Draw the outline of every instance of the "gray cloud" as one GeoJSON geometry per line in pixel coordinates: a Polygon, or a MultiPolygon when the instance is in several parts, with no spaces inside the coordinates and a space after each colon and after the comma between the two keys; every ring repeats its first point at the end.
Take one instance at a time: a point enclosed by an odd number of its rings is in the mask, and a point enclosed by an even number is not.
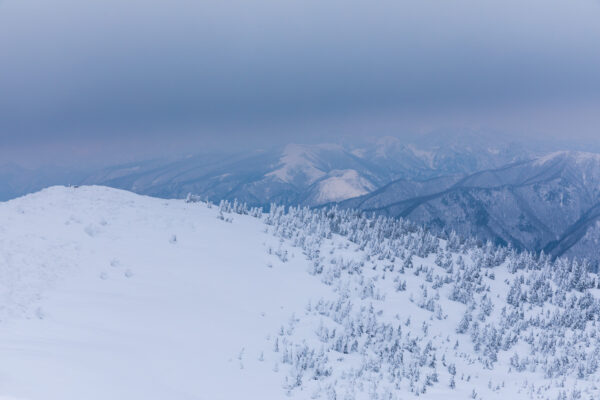
{"type": "Polygon", "coordinates": [[[5,149],[51,145],[60,153],[61,145],[110,149],[108,143],[127,143],[128,149],[143,147],[161,149],[165,142],[218,145],[279,140],[347,136],[421,130],[451,123],[541,134],[592,136],[598,132],[600,118],[594,114],[600,104],[600,5],[592,0],[479,1],[475,0],[436,1],[432,0],[358,1],[193,0],[104,0],[35,2],[31,0],[6,0],[0,4],[0,138],[5,149]]]}

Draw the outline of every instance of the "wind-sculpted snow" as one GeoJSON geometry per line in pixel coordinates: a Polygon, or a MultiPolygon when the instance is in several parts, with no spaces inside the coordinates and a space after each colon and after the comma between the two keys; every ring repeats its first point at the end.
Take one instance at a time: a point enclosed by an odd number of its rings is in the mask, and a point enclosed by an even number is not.
{"type": "Polygon", "coordinates": [[[0,205],[0,252],[7,261],[3,265],[3,310],[11,310],[0,323],[0,396],[21,399],[247,399],[415,399],[594,399],[599,397],[599,279],[585,263],[534,255],[450,235],[443,239],[406,220],[371,216],[354,210],[271,207],[269,214],[233,201],[214,206],[190,195],[187,200],[161,200],[101,187],[54,188],[0,205]]]}

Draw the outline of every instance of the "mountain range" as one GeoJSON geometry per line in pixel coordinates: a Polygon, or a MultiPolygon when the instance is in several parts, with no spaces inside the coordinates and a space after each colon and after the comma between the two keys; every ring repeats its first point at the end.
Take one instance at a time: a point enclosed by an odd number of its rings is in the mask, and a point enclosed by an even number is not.
{"type": "Polygon", "coordinates": [[[386,137],[363,146],[344,146],[336,144],[319,144],[313,145],[289,144],[281,148],[222,155],[194,156],[173,160],[161,160],[110,167],[83,179],[82,184],[100,184],[134,191],[139,193],[165,197],[184,197],[190,193],[215,201],[238,199],[252,205],[268,207],[271,202],[288,205],[295,204],[314,206],[341,201],[370,193],[397,179],[420,180],[449,175],[461,176],[488,168],[498,167],[514,161],[528,159],[533,154],[512,142],[495,141],[474,135],[463,138],[452,146],[443,135],[421,138],[418,142],[406,143],[396,138],[386,137]]]}
{"type": "Polygon", "coordinates": [[[482,171],[460,178],[453,176],[432,179],[421,182],[397,180],[373,192],[341,203],[343,208],[354,208],[395,217],[404,217],[434,229],[449,231],[453,230],[466,237],[473,236],[522,249],[544,251],[554,256],[583,256],[599,261],[600,257],[593,249],[599,238],[600,170],[600,155],[580,152],[557,152],[531,160],[516,162],[500,168],[482,171]]]}
{"type": "Polygon", "coordinates": [[[600,155],[574,151],[552,151],[506,139],[502,136],[468,133],[448,135],[442,132],[421,136],[411,141],[388,137],[363,145],[345,146],[337,144],[289,144],[282,147],[226,154],[199,155],[146,161],[114,166],[91,172],[55,170],[31,171],[12,166],[0,170],[0,178],[4,183],[0,197],[6,199],[55,184],[98,184],[164,198],[184,198],[189,194],[215,202],[235,199],[267,210],[271,203],[315,207],[336,205],[396,217],[405,217],[439,233],[454,231],[465,237],[471,236],[520,249],[548,253],[553,256],[586,257],[597,263],[600,257],[595,250],[600,239],[600,155]]]}

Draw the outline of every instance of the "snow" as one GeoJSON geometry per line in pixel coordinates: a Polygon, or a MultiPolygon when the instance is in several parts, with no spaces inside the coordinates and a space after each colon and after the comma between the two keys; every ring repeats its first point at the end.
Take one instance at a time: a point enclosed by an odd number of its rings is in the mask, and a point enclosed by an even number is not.
{"type": "Polygon", "coordinates": [[[577,164],[581,164],[591,162],[600,163],[600,154],[587,152],[571,151],[556,151],[543,156],[539,157],[533,165],[539,166],[544,165],[549,162],[559,158],[567,158],[574,161],[577,164]]]}
{"type": "Polygon", "coordinates": [[[326,144],[314,146],[294,144],[288,144],[284,150],[280,162],[281,166],[277,169],[266,174],[266,176],[272,176],[277,178],[286,183],[292,183],[297,175],[303,175],[309,184],[314,182],[325,175],[326,173],[315,166],[316,157],[314,151],[320,149],[337,149],[338,147],[334,145],[328,145],[326,144]]]}
{"type": "Polygon", "coordinates": [[[318,184],[318,195],[314,204],[324,204],[324,203],[340,201],[366,194],[374,190],[375,186],[370,182],[364,178],[355,170],[332,170],[328,178],[321,180],[318,184]]]}
{"type": "Polygon", "coordinates": [[[435,168],[435,153],[431,151],[420,150],[418,149],[413,145],[408,145],[407,147],[411,150],[413,154],[424,161],[428,167],[433,168],[431,169],[435,168]]]}
{"type": "MultiPolygon", "coordinates": [[[[159,399],[353,399],[555,399],[562,391],[575,398],[580,389],[586,398],[598,398],[598,329],[594,318],[585,319],[559,298],[561,293],[575,301],[586,300],[584,292],[597,296],[596,275],[589,277],[575,264],[538,265],[526,255],[517,256],[504,249],[463,244],[453,235],[446,242],[403,222],[381,219],[371,222],[342,210],[274,209],[264,216],[255,210],[246,215],[231,212],[237,205],[211,206],[202,202],[156,199],[105,187],[51,188],[0,205],[0,400],[159,399]],[[544,282],[551,284],[554,303],[534,303],[544,282]],[[560,365],[552,379],[545,379],[543,370],[558,361],[560,365]],[[468,313],[471,323],[468,331],[458,333],[457,328],[468,313]],[[511,360],[517,352],[525,369],[517,372],[511,360]],[[583,364],[585,379],[575,379],[573,371],[583,364]],[[548,353],[532,353],[534,345],[547,345],[548,353]],[[509,302],[509,294],[518,285],[519,293],[509,302]],[[558,328],[546,324],[558,321],[558,328]]],[[[592,312],[600,307],[597,298],[579,312],[592,312]]]]}
{"type": "Polygon", "coordinates": [[[334,152],[341,155],[344,151],[339,145],[331,144],[307,145],[290,144],[285,147],[277,169],[266,174],[267,177],[273,177],[283,182],[295,185],[313,185],[317,188],[315,194],[311,195],[312,205],[324,204],[329,202],[340,201],[366,194],[372,191],[376,188],[374,184],[365,178],[356,169],[332,169],[331,161],[327,161],[328,157],[323,157],[323,152],[334,152]]]}
{"type": "Polygon", "coordinates": [[[62,188],[57,187],[0,205],[0,255],[2,318],[0,333],[0,395],[22,400],[115,399],[187,399],[282,398],[281,379],[271,371],[272,364],[253,362],[240,369],[240,363],[255,359],[267,344],[264,337],[274,332],[293,310],[300,310],[305,306],[306,292],[323,293],[325,289],[306,274],[300,257],[291,260],[282,268],[266,253],[265,246],[275,240],[264,232],[261,222],[246,216],[237,216],[231,225],[216,219],[217,210],[181,201],[166,201],[101,187],[62,188]],[[243,347],[245,355],[241,362],[237,357],[243,347]],[[177,241],[170,243],[171,235],[176,235],[177,241]]]}
{"type": "Polygon", "coordinates": [[[364,158],[366,154],[367,150],[366,149],[362,149],[358,148],[360,149],[354,149],[350,151],[351,154],[359,158],[364,158]]]}

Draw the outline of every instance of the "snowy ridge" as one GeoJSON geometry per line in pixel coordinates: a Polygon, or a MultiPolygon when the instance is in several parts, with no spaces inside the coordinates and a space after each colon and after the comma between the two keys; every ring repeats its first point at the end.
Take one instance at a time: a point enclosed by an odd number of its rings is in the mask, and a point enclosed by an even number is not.
{"type": "Polygon", "coordinates": [[[0,396],[22,400],[191,399],[281,398],[281,380],[265,362],[241,368],[237,357],[243,347],[246,356],[257,360],[268,333],[276,330],[292,310],[301,310],[305,303],[303,291],[326,294],[304,271],[305,265],[300,258],[288,261],[286,269],[266,268],[272,257],[267,254],[267,246],[278,247],[278,240],[264,233],[264,225],[251,216],[235,216],[232,224],[217,219],[218,210],[204,205],[152,198],[104,187],[54,188],[0,204],[0,256],[2,315],[0,332],[0,396]]]}
{"type": "Polygon", "coordinates": [[[361,167],[341,146],[332,144],[306,145],[290,144],[285,147],[283,154],[276,169],[267,173],[264,177],[273,178],[283,183],[291,185],[296,188],[305,188],[306,192],[303,196],[302,204],[319,205],[331,202],[336,202],[363,195],[370,192],[376,188],[374,184],[367,176],[373,179],[373,174],[368,170],[361,168],[360,172],[351,168],[336,168],[335,165],[361,167]]]}
{"type": "Polygon", "coordinates": [[[355,170],[332,170],[328,176],[317,183],[317,196],[313,204],[324,204],[330,202],[336,202],[363,195],[368,193],[375,189],[374,185],[369,181],[363,177],[355,170]]]}
{"type": "Polygon", "coordinates": [[[600,163],[600,154],[587,152],[571,151],[558,151],[540,157],[536,159],[534,165],[541,166],[546,164],[551,161],[559,159],[565,159],[572,160],[576,164],[582,164],[592,162],[596,163],[600,163]]]}
{"type": "Polygon", "coordinates": [[[0,254],[7,256],[0,266],[5,275],[2,290],[18,294],[29,287],[30,296],[3,296],[3,306],[15,311],[5,315],[0,328],[0,395],[24,400],[212,398],[280,399],[286,395],[298,399],[529,399],[598,398],[600,340],[598,275],[588,273],[586,264],[534,256],[450,236],[445,241],[408,222],[380,217],[373,219],[351,210],[272,207],[268,215],[235,202],[212,206],[191,196],[186,201],[154,199],[103,187],[55,188],[0,205],[0,254]]]}
{"type": "MultiPolygon", "coordinates": [[[[266,150],[248,151],[232,154],[208,154],[153,160],[109,167],[93,173],[88,173],[77,179],[58,181],[40,180],[41,186],[35,185],[29,190],[59,183],[98,184],[133,191],[137,193],[166,198],[185,198],[189,192],[217,202],[222,199],[246,201],[250,205],[267,207],[272,201],[279,204],[316,206],[328,201],[340,201],[357,194],[364,194],[365,190],[372,192],[398,179],[423,180],[439,177],[459,175],[463,176],[488,168],[496,168],[517,160],[530,159],[530,153],[522,148],[513,148],[506,143],[486,142],[473,147],[473,138],[454,140],[443,135],[433,138],[424,138],[418,142],[407,142],[389,136],[360,146],[329,144],[291,144],[266,150]],[[334,184],[328,186],[324,192],[318,193],[321,181],[336,177],[336,171],[355,171],[359,179],[343,180],[333,179],[334,184]]],[[[29,181],[28,175],[8,173],[8,184],[3,193],[0,187],[0,199],[5,199],[20,193],[28,193],[22,189],[11,188],[11,176],[15,175],[15,183],[29,181]]]]}
{"type": "Polygon", "coordinates": [[[435,168],[435,154],[431,151],[421,150],[417,148],[413,145],[408,145],[407,147],[418,157],[424,160],[428,166],[429,167],[433,169],[435,168]]]}
{"type": "Polygon", "coordinates": [[[366,195],[341,202],[340,207],[356,208],[389,216],[401,216],[433,229],[447,232],[454,230],[466,237],[472,236],[498,243],[509,243],[516,248],[538,252],[543,250],[554,257],[565,256],[587,258],[593,263],[600,264],[600,256],[591,243],[578,243],[595,224],[598,217],[597,207],[600,202],[600,155],[591,153],[560,152],[544,157],[514,163],[500,168],[485,170],[457,179],[422,181],[423,185],[419,187],[415,181],[400,179],[366,195]]]}
{"type": "Polygon", "coordinates": [[[287,183],[293,183],[299,173],[310,184],[322,177],[326,173],[314,165],[318,157],[314,154],[314,150],[333,148],[338,149],[333,145],[310,146],[306,145],[290,144],[285,147],[280,161],[281,167],[265,175],[275,177],[287,183]]]}

